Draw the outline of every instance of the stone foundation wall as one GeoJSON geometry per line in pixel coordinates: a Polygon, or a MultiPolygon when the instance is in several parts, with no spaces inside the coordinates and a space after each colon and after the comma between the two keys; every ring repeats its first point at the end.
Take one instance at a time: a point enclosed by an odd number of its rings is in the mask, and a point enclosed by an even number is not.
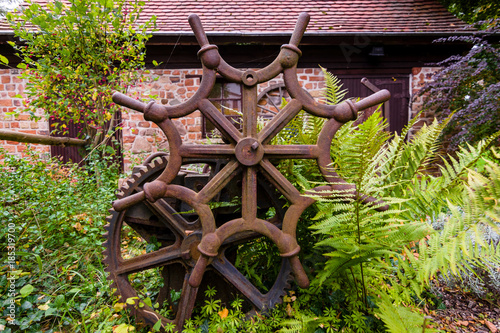
{"type": "MultiPolygon", "coordinates": [[[[131,88],[127,95],[136,97],[146,101],[152,99],[159,103],[170,105],[174,105],[184,102],[194,95],[200,83],[202,69],[186,69],[182,70],[153,70],[145,76],[144,81],[131,88]]],[[[161,151],[168,151],[168,144],[163,133],[156,124],[146,121],[141,113],[124,109],[123,114],[123,147],[126,170],[130,170],[131,166],[141,162],[149,154],[161,151]]],[[[23,107],[25,82],[18,78],[20,70],[13,69],[9,70],[0,70],[0,129],[5,129],[35,134],[49,134],[48,122],[42,118],[39,122],[33,121],[28,113],[21,113],[15,116],[9,114],[17,109],[23,107]]],[[[201,143],[206,141],[202,136],[202,119],[200,111],[196,111],[190,115],[175,121],[184,142],[201,143]]],[[[320,97],[324,85],[322,71],[318,68],[297,69],[300,84],[316,98],[320,97]]],[[[437,69],[432,66],[422,68],[413,68],[410,81],[411,97],[427,81],[437,69]]],[[[10,141],[0,140],[0,145],[10,153],[25,156],[26,145],[10,141]]],[[[422,107],[422,102],[420,98],[415,100],[409,113],[410,117],[414,117],[422,107]]],[[[49,156],[49,146],[32,144],[33,148],[43,156],[49,156]]],[[[259,92],[274,84],[282,82],[281,77],[277,78],[258,87],[259,92]]],[[[422,121],[417,124],[419,129],[426,122],[431,121],[433,115],[425,112],[422,116],[422,121]]],[[[42,116],[42,112],[38,112],[37,116],[42,116]]]]}

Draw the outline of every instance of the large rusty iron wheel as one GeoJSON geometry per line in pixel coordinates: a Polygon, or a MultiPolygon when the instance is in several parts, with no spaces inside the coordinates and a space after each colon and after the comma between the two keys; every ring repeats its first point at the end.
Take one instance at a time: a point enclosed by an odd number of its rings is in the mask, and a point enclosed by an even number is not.
{"type": "MultiPolygon", "coordinates": [[[[210,286],[218,290],[218,295],[226,304],[238,294],[247,304],[246,310],[251,311],[256,310],[260,311],[272,308],[275,304],[281,301],[286,289],[290,287],[291,269],[287,260],[283,258],[280,270],[272,287],[265,294],[256,288],[233,264],[238,245],[249,242],[259,236],[255,233],[243,233],[238,236],[226,240],[221,246],[219,253],[212,261],[199,287],[189,286],[188,279],[200,255],[197,247],[202,237],[200,221],[191,213],[178,213],[185,208],[182,203],[175,200],[161,199],[153,203],[145,201],[136,204],[120,212],[112,211],[108,218],[106,246],[104,263],[109,274],[109,279],[113,281],[112,288],[116,288],[116,295],[121,296],[121,302],[134,300],[135,306],[131,308],[150,326],[161,320],[164,325],[172,322],[180,331],[185,320],[190,317],[196,302],[202,300],[203,290],[210,286]],[[158,304],[160,308],[153,308],[147,305],[140,293],[134,286],[131,276],[136,273],[144,272],[158,267],[162,286],[152,301],[158,304]],[[134,230],[149,244],[158,243],[162,245],[155,251],[139,255],[130,259],[123,258],[128,243],[122,238],[124,228],[128,226],[134,230]],[[171,315],[168,319],[160,312],[167,307],[171,309],[171,315]],[[181,292],[180,298],[176,301],[171,298],[173,292],[181,292]]],[[[143,190],[143,186],[157,178],[164,170],[168,163],[166,156],[159,156],[151,161],[135,168],[132,175],[121,188],[117,195],[119,200],[143,190]]],[[[279,226],[283,216],[282,206],[283,202],[276,196],[272,187],[268,183],[260,188],[259,194],[264,205],[275,208],[276,214],[269,222],[279,226]]],[[[211,175],[205,174],[201,176],[188,177],[182,174],[173,182],[199,189],[215,174],[220,165],[213,161],[211,175]],[[192,178],[194,182],[187,179],[192,178]]],[[[232,214],[223,210],[218,213],[218,223],[231,218],[232,214]]]]}
{"type": "MultiPolygon", "coordinates": [[[[133,298],[136,294],[126,277],[134,272],[173,263],[184,263],[187,272],[183,275],[182,294],[175,322],[179,330],[192,309],[198,290],[210,270],[217,271],[258,309],[264,310],[279,297],[281,287],[268,298],[260,293],[227,259],[226,250],[228,245],[243,242],[251,235],[258,234],[273,242],[283,260],[282,269],[290,266],[298,286],[306,289],[309,285],[309,279],[299,259],[300,248],[296,235],[297,224],[303,212],[316,200],[311,196],[304,196],[274,165],[274,161],[294,159],[315,159],[319,170],[328,184],[310,190],[309,195],[331,195],[332,191],[342,192],[348,195],[357,195],[353,184],[347,184],[331,167],[330,147],[335,133],[346,122],[356,119],[359,111],[386,101],[391,96],[387,90],[382,90],[360,101],[345,101],[337,105],[320,104],[300,86],[297,75],[297,63],[302,53],[298,47],[309,20],[308,13],[301,13],[289,43],[283,45],[277,58],[265,68],[240,70],[228,65],[219,54],[217,46],[210,44],[197,15],[190,15],[189,22],[201,47],[198,53],[203,66],[203,76],[198,90],[188,101],[172,106],[160,105],[152,101],[147,104],[118,93],[112,96],[116,103],[144,113],[144,118],[157,124],[167,137],[170,151],[168,164],[156,179],[146,180],[143,185],[113,203],[114,210],[108,243],[108,272],[124,298],[133,298]],[[165,200],[179,200],[191,207],[199,218],[195,225],[181,222],[165,213],[160,214],[166,221],[173,236],[172,244],[161,249],[129,260],[120,259],[119,230],[123,224],[125,212],[139,204],[160,211],[165,200]],[[315,145],[272,145],[272,139],[302,110],[313,116],[327,118],[315,145]],[[240,132],[208,99],[218,76],[242,85],[242,123],[240,132]],[[198,110],[221,132],[225,143],[214,145],[190,144],[183,141],[172,120],[189,115],[198,110]],[[258,122],[258,85],[276,78],[281,73],[291,101],[260,129],[258,122]],[[191,160],[204,158],[228,161],[199,191],[175,182],[183,164],[191,160]],[[263,183],[270,183],[287,200],[289,205],[280,222],[276,224],[259,216],[258,191],[263,183]],[[221,224],[210,205],[224,189],[241,179],[241,212],[221,224]]],[[[137,304],[137,310],[152,324],[159,318],[153,309],[137,304]]],[[[364,197],[367,202],[376,199],[364,197]]]]}

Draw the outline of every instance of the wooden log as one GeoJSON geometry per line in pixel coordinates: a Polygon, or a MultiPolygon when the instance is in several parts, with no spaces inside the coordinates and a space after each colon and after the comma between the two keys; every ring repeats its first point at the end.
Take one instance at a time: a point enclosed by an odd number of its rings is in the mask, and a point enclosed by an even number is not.
{"type": "Polygon", "coordinates": [[[33,143],[46,145],[57,146],[84,146],[88,144],[86,140],[64,137],[53,137],[45,135],[30,134],[26,133],[10,131],[6,130],[0,130],[0,140],[6,140],[27,143],[33,143]]]}

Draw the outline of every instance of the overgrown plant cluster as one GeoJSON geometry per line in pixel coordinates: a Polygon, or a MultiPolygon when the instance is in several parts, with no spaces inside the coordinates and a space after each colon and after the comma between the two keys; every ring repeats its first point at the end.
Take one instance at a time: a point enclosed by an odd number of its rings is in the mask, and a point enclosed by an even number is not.
{"type": "Polygon", "coordinates": [[[101,236],[107,210],[117,184],[119,174],[107,159],[96,163],[97,157],[84,169],[74,165],[64,165],[57,160],[40,160],[35,152],[28,150],[28,158],[15,157],[0,148],[0,153],[3,163],[0,167],[0,190],[2,194],[0,201],[0,242],[2,246],[2,263],[0,267],[0,332],[54,332],[58,331],[85,332],[111,331],[113,327],[125,318],[115,318],[111,298],[111,292],[101,262],[101,236]],[[7,234],[15,240],[15,266],[5,265],[7,234]],[[11,313],[7,308],[11,303],[11,297],[5,292],[10,281],[15,281],[15,312],[11,313]]]}

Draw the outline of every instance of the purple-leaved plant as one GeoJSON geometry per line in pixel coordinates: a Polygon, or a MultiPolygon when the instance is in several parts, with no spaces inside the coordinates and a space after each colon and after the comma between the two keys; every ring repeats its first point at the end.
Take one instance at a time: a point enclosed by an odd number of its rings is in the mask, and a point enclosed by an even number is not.
{"type": "Polygon", "coordinates": [[[428,110],[434,110],[436,117],[443,119],[453,113],[453,118],[444,133],[449,143],[449,151],[455,151],[462,143],[473,143],[500,130],[500,46],[498,42],[498,35],[500,31],[500,20],[497,19],[481,25],[489,28],[470,36],[455,36],[436,40],[435,42],[466,42],[472,44],[471,48],[465,55],[454,55],[436,65],[443,67],[433,76],[433,80],[424,86],[419,92],[417,96],[424,96],[424,108],[428,110]]]}

